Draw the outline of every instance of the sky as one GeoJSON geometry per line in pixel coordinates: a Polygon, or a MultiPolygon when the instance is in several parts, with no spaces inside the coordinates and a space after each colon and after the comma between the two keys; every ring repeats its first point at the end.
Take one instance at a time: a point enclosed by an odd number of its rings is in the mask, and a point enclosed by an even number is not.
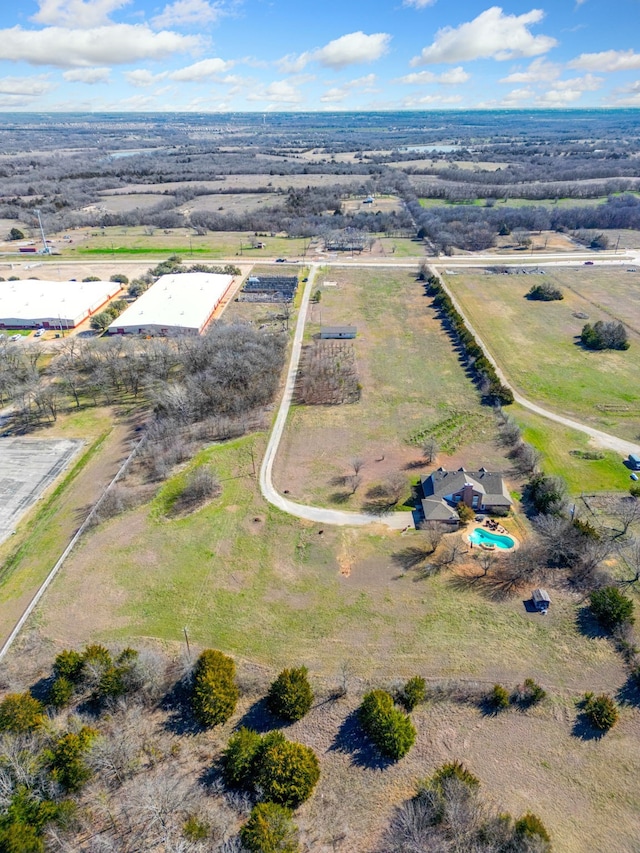
{"type": "Polygon", "coordinates": [[[502,6],[471,0],[324,0],[312,3],[298,0],[8,0],[0,11],[0,111],[154,111],[231,112],[543,108],[640,107],[640,0],[545,0],[544,4],[504,1],[502,6]]]}

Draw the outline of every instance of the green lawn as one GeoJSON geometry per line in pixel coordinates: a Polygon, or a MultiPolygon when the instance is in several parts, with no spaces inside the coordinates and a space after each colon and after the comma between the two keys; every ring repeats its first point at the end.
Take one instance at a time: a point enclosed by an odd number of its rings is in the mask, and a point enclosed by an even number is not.
{"type": "MultiPolygon", "coordinates": [[[[477,272],[444,277],[448,285],[481,338],[515,387],[532,400],[577,419],[628,439],[634,439],[640,432],[640,387],[638,383],[637,369],[640,336],[630,332],[631,348],[627,351],[592,352],[581,347],[576,341],[586,320],[573,315],[577,313],[587,314],[591,323],[599,319],[611,320],[611,316],[566,286],[563,273],[556,269],[547,276],[488,275],[477,272]],[[549,278],[564,290],[565,299],[555,302],[533,302],[523,298],[531,286],[549,278]]],[[[625,312],[624,303],[619,303],[620,314],[625,312]]]]}
{"type": "Polygon", "coordinates": [[[523,438],[542,454],[542,467],[547,474],[562,476],[566,480],[570,493],[574,495],[621,490],[626,490],[630,484],[629,472],[622,463],[621,455],[608,451],[601,451],[603,459],[585,459],[571,453],[571,451],[588,452],[596,450],[587,435],[538,416],[515,404],[509,407],[509,413],[517,422],[523,431],[523,438]]]}

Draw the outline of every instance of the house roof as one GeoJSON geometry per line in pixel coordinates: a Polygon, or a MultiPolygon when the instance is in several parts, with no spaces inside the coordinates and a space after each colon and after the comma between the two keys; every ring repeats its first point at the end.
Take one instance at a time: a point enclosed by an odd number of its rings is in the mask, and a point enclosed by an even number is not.
{"type": "Polygon", "coordinates": [[[471,485],[475,491],[484,496],[483,501],[486,505],[510,507],[512,502],[501,475],[490,472],[483,468],[477,471],[466,471],[463,467],[454,472],[440,468],[422,481],[423,491],[426,498],[442,499],[449,495],[462,491],[466,485],[471,485]]]}
{"type": "Polygon", "coordinates": [[[426,498],[422,500],[422,507],[426,521],[443,521],[458,520],[458,513],[440,499],[432,498],[426,498]]]}

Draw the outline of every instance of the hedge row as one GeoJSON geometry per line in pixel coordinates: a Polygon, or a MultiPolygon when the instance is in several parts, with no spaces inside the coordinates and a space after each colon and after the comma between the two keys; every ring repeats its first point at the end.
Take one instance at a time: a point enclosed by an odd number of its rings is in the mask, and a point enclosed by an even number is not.
{"type": "Polygon", "coordinates": [[[484,353],[482,349],[466,326],[464,320],[454,305],[439,279],[435,276],[431,276],[427,281],[427,291],[429,295],[434,297],[434,304],[448,319],[451,330],[470,363],[480,385],[488,384],[487,400],[492,405],[498,404],[503,405],[513,403],[514,399],[511,389],[502,384],[493,366],[484,353]]]}

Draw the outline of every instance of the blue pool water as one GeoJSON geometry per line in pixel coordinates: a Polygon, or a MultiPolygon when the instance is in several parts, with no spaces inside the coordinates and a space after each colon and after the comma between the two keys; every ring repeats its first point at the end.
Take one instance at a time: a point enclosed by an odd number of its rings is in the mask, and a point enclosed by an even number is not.
{"type": "Polygon", "coordinates": [[[509,549],[514,547],[515,542],[510,536],[497,534],[482,528],[476,528],[469,536],[469,541],[476,545],[485,544],[493,544],[496,548],[503,549],[509,549]]]}

